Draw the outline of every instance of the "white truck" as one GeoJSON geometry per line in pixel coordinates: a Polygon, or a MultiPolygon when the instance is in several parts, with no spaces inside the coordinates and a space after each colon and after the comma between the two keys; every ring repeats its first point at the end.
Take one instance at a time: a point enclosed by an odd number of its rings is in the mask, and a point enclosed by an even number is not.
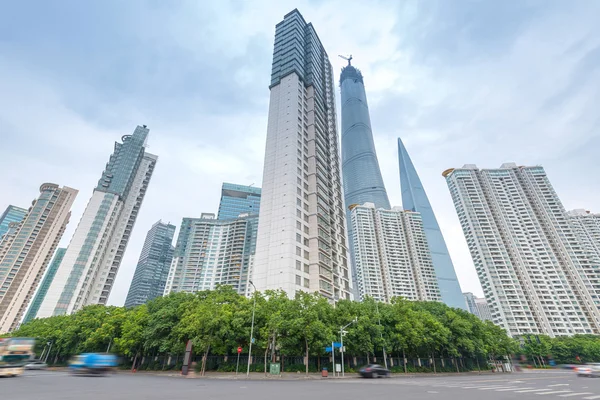
{"type": "Polygon", "coordinates": [[[0,338],[0,376],[7,376],[12,377],[20,375],[23,373],[25,364],[34,356],[35,339],[27,338],[0,338]]]}

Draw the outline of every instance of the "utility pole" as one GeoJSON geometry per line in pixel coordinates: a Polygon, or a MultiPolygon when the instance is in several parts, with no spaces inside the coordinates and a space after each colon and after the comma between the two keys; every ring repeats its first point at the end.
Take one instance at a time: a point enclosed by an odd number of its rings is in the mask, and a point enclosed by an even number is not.
{"type": "Polygon", "coordinates": [[[341,354],[341,367],[342,377],[346,376],[345,375],[344,370],[344,351],[343,336],[347,333],[343,330],[346,328],[350,325],[357,322],[357,317],[355,317],[353,321],[352,321],[346,325],[340,328],[340,342],[341,348],[340,346],[341,354]]]}
{"type": "Polygon", "coordinates": [[[253,296],[254,298],[252,316],[251,328],[251,332],[249,348],[249,353],[247,367],[247,377],[249,377],[249,373],[252,354],[253,332],[254,320],[255,316],[256,298],[256,288],[251,280],[249,280],[249,282],[252,286],[254,288],[254,292],[253,296]]]}

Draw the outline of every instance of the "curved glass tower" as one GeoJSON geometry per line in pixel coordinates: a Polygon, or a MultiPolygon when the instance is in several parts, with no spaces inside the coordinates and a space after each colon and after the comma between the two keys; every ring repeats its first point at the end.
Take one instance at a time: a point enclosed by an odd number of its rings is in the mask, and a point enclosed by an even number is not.
{"type": "Polygon", "coordinates": [[[376,208],[383,208],[387,210],[391,208],[380,170],[374,144],[366,95],[362,75],[360,71],[351,65],[349,60],[347,66],[343,68],[340,77],[341,99],[342,135],[342,167],[345,201],[346,207],[355,204],[374,203],[376,208]]]}
{"type": "Polygon", "coordinates": [[[412,162],[400,138],[398,138],[398,146],[401,188],[402,201],[404,209],[421,213],[426,238],[431,252],[431,256],[442,299],[446,305],[467,310],[467,306],[458,281],[455,270],[444,239],[436,218],[423,186],[412,162]]]}
{"type": "Polygon", "coordinates": [[[373,203],[376,209],[381,208],[389,210],[391,206],[384,185],[376,154],[372,132],[368,107],[362,74],[359,70],[352,66],[349,58],[347,66],[343,68],[340,77],[342,132],[342,168],[344,195],[348,225],[348,234],[349,246],[352,262],[352,274],[354,293],[355,298],[359,298],[357,290],[356,264],[353,246],[353,242],[351,222],[349,207],[355,205],[362,205],[366,203],[373,203]]]}

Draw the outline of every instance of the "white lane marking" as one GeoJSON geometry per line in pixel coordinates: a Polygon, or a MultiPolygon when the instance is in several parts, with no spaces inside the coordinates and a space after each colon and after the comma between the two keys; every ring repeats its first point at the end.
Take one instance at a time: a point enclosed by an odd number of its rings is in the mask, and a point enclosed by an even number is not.
{"type": "Polygon", "coordinates": [[[532,390],[524,390],[516,391],[516,393],[522,393],[535,392],[540,392],[549,390],[547,389],[534,389],[532,390]]]}
{"type": "Polygon", "coordinates": [[[553,385],[548,385],[546,386],[551,387],[566,386],[570,386],[570,384],[555,384],[553,385]]]}
{"type": "Polygon", "coordinates": [[[589,400],[600,399],[600,395],[595,395],[597,396],[592,396],[586,397],[583,399],[589,400]]]}
{"type": "Polygon", "coordinates": [[[435,391],[429,391],[426,393],[435,393],[433,394],[438,393],[440,392],[435,391]]]}
{"type": "Polygon", "coordinates": [[[581,392],[579,393],[573,393],[561,395],[559,395],[559,397],[563,397],[580,396],[590,394],[594,394],[590,392],[581,392]]]}
{"type": "Polygon", "coordinates": [[[564,390],[560,391],[553,391],[539,392],[534,394],[541,395],[553,394],[562,393],[568,393],[572,391],[567,390],[564,390]]]}
{"type": "Polygon", "coordinates": [[[501,389],[495,390],[499,392],[510,391],[522,390],[529,389],[534,389],[534,387],[516,387],[514,388],[505,389],[501,389]]]}
{"type": "Polygon", "coordinates": [[[513,388],[515,387],[507,386],[500,386],[498,387],[489,387],[479,388],[479,390],[489,390],[504,389],[513,388]]]}

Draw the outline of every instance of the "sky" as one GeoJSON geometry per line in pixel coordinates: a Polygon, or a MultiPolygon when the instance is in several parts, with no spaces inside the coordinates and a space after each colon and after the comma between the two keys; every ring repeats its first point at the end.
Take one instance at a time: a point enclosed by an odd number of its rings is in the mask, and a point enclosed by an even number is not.
{"type": "Polygon", "coordinates": [[[221,182],[261,185],[267,122],[270,74],[275,26],[291,9],[298,8],[308,22],[312,22],[338,74],[345,61],[337,56],[353,54],[353,64],[363,72],[377,153],[391,204],[401,205],[396,140],[401,136],[425,187],[445,237],[463,290],[483,295],[442,171],[469,163],[491,169],[505,162],[543,166],[567,209],[583,208],[600,213],[598,150],[600,146],[600,23],[600,1],[486,1],[464,0],[364,1],[342,0],[255,1],[63,0],[52,2],[23,0],[4,3],[0,26],[0,211],[10,204],[27,207],[38,194],[40,183],[53,182],[80,190],[61,246],[68,244],[116,141],[142,123],[150,128],[148,152],[160,156],[108,303],[123,305],[147,231],[159,219],[179,226],[182,218],[218,211],[221,182]]]}

